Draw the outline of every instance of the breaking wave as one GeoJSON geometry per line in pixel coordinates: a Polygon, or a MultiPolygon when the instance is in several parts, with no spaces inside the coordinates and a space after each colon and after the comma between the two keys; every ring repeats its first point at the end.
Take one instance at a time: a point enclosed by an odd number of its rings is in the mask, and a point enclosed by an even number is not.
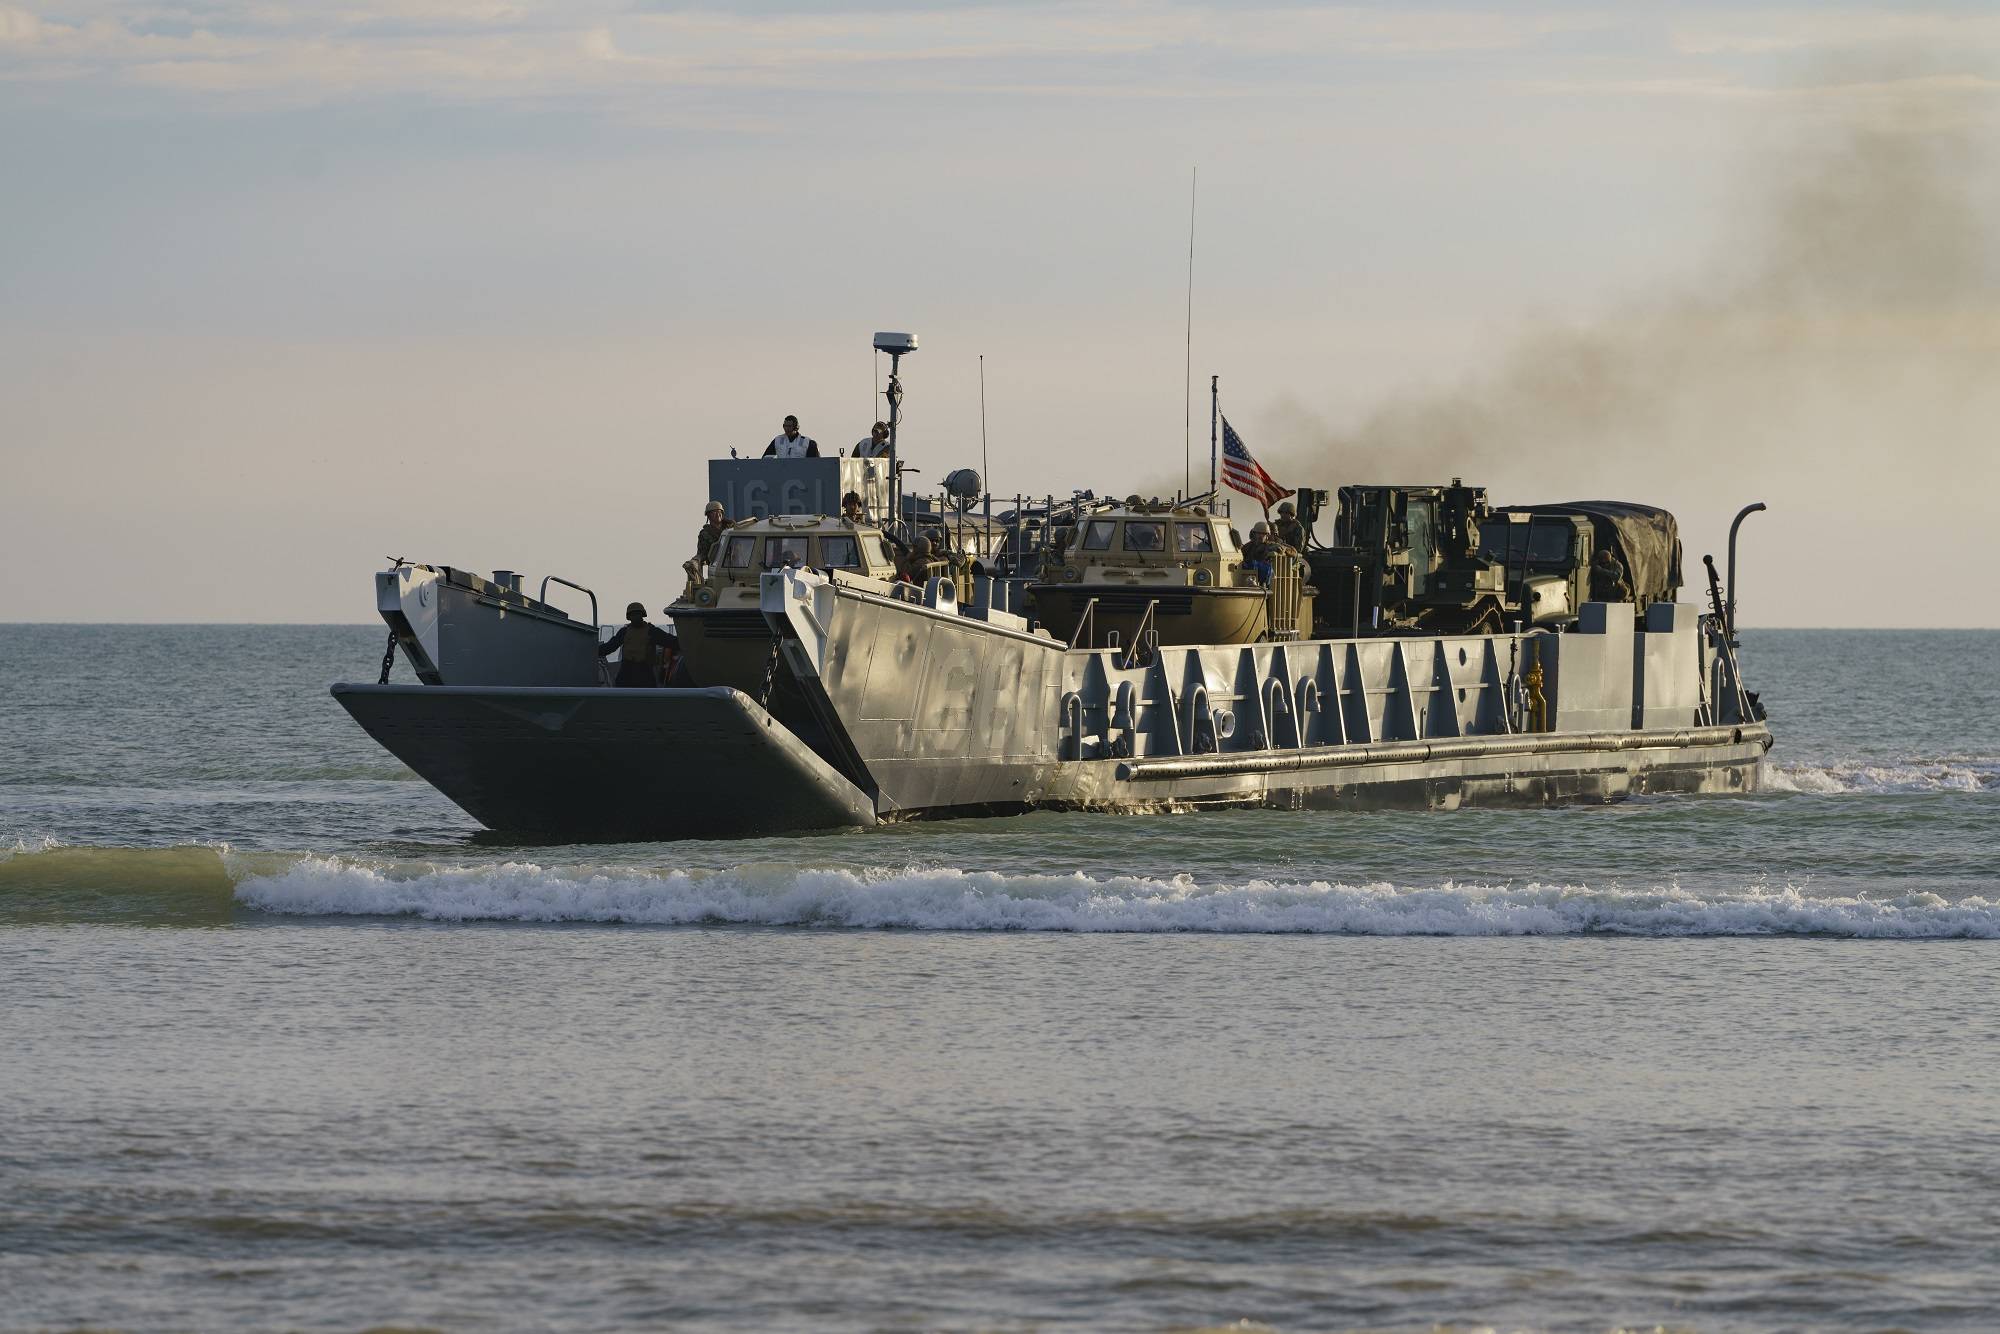
{"type": "Polygon", "coordinates": [[[447,922],[575,923],[972,931],[1499,936],[1606,934],[1640,936],[1810,935],[1894,939],[2000,938],[2000,897],[1834,896],[1795,886],[1698,892],[1673,884],[1635,888],[1546,883],[1443,883],[1421,886],[1300,879],[1217,883],[1194,879],[982,872],[946,867],[853,870],[766,862],[707,872],[623,867],[374,863],[334,856],[234,852],[225,844],[148,849],[72,847],[47,840],[0,849],[0,923],[122,923],[142,925],[223,925],[263,915],[401,917],[447,922]]]}
{"type": "Polygon", "coordinates": [[[2000,761],[1987,758],[1952,758],[1892,761],[1845,760],[1821,763],[1764,761],[1763,786],[1769,791],[1818,795],[1927,793],[2000,791],[2000,761]]]}
{"type": "Polygon", "coordinates": [[[261,912],[312,915],[408,916],[440,921],[557,922],[983,931],[1259,933],[1488,936],[1607,934],[1644,936],[1815,935],[1889,939],[2000,938],[2000,902],[1971,896],[1954,902],[1926,892],[1888,898],[1815,896],[1795,887],[1700,894],[1674,885],[1637,889],[1547,884],[1440,884],[1432,887],[1253,880],[1238,884],[1204,884],[1188,878],[1002,874],[946,868],[858,871],[773,864],[712,872],[554,869],[518,862],[494,866],[381,869],[336,858],[309,857],[276,874],[248,874],[234,889],[238,903],[261,912]]]}

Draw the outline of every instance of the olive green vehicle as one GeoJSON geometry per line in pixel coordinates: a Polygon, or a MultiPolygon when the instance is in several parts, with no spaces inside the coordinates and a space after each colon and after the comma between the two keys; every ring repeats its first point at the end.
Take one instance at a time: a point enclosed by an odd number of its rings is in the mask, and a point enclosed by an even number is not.
{"type": "Polygon", "coordinates": [[[692,686],[731,686],[756,698],[765,695],[774,637],[760,606],[760,579],[765,572],[789,566],[843,572],[882,582],[887,592],[899,575],[880,528],[831,516],[776,514],[739,521],[722,537],[713,564],[666,610],[672,619],[692,686]]]}
{"type": "Polygon", "coordinates": [[[1227,520],[1202,506],[1129,500],[1080,515],[1072,536],[1044,566],[1029,591],[1034,619],[1054,637],[1081,648],[1147,642],[1164,645],[1242,644],[1307,637],[1311,631],[1313,596],[1303,560],[1288,548],[1279,548],[1269,586],[1251,569],[1227,520]]]}
{"type": "Polygon", "coordinates": [[[1628,599],[1641,615],[1653,602],[1672,602],[1682,584],[1680,540],[1674,516],[1656,507],[1620,501],[1588,501],[1502,507],[1490,506],[1486,490],[1454,478],[1449,485],[1349,485],[1334,492],[1301,490],[1308,525],[1324,513],[1330,494],[1338,494],[1330,544],[1310,543],[1305,557],[1319,595],[1314,637],[1410,634],[1495,634],[1510,626],[1564,627],[1573,624],[1591,595],[1590,564],[1599,551],[1609,551],[1629,577],[1628,599]]]}

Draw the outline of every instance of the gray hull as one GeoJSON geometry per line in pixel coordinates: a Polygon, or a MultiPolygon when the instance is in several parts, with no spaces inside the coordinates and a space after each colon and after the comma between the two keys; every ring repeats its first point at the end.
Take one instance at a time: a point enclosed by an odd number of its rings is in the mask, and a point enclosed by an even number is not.
{"type": "Polygon", "coordinates": [[[1165,810],[1235,806],[1328,810],[1392,807],[1426,809],[1612,801],[1649,793],[1739,793],[1755,789],[1770,736],[1734,679],[1734,657],[1686,608],[1654,607],[1640,626],[1628,606],[1592,604],[1574,633],[1159,647],[1140,661],[1111,650],[1072,650],[1011,616],[958,606],[948,581],[934,580],[921,605],[886,595],[873,583],[789,569],[765,576],[762,611],[781,651],[769,711],[737,689],[627,690],[565,686],[334,686],[334,695],[374,737],[481,822],[497,830],[573,840],[721,837],[873,824],[876,820],[1036,809],[1165,810]],[[1546,679],[1542,715],[1529,727],[1527,665],[1546,679]]]}
{"type": "Polygon", "coordinates": [[[872,800],[806,748],[748,697],[732,689],[648,690],[366,685],[334,685],[332,694],[373,738],[490,829],[556,838],[627,839],[743,836],[874,823],[872,800]]]}
{"type": "Polygon", "coordinates": [[[1769,734],[1761,725],[1671,731],[1473,738],[1437,743],[1394,743],[1348,747],[1334,756],[1322,751],[1276,752],[1238,759],[1189,758],[1113,764],[1108,787],[1125,806],[1139,805],[1147,793],[1160,808],[1248,805],[1297,810],[1453,809],[1613,802],[1638,795],[1743,793],[1756,789],[1769,734]]]}

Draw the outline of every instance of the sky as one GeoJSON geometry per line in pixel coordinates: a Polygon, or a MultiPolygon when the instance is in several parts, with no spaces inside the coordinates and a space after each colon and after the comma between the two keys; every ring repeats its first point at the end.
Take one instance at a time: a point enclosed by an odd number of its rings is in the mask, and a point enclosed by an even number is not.
{"type": "Polygon", "coordinates": [[[1663,504],[1678,513],[1692,571],[1747,501],[1770,504],[1743,529],[1743,625],[2000,626],[1991,556],[2000,503],[2000,18],[1995,6],[935,3],[416,0],[347,5],[228,0],[129,5],[0,1],[0,621],[366,622],[386,556],[576,578],[612,606],[670,601],[700,520],[708,458],[761,448],[789,412],[826,446],[851,444],[880,413],[874,330],[913,330],[902,452],[929,482],[980,458],[980,357],[994,489],[1163,493],[1206,471],[1208,376],[1249,447],[1289,486],[1466,478],[1506,504],[1607,497],[1663,504]],[[1190,177],[1193,172],[1192,403],[1185,378],[1190,177]]]}

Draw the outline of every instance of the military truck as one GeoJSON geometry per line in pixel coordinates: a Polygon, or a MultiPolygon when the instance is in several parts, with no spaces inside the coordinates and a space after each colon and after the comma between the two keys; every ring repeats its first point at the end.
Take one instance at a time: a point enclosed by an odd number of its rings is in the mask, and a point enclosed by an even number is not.
{"type": "MultiPolygon", "coordinates": [[[[1493,508],[1484,489],[1455,478],[1447,485],[1357,485],[1338,488],[1331,545],[1310,544],[1306,556],[1317,596],[1314,635],[1324,637],[1378,634],[1484,634],[1517,625],[1560,627],[1575,621],[1577,609],[1592,598],[1590,566],[1601,548],[1616,556],[1633,601],[1641,611],[1653,601],[1672,601],[1681,583],[1679,540],[1673,515],[1651,506],[1599,501],[1493,508]]],[[[1301,490],[1302,516],[1311,528],[1328,503],[1328,491],[1301,490]]]]}

